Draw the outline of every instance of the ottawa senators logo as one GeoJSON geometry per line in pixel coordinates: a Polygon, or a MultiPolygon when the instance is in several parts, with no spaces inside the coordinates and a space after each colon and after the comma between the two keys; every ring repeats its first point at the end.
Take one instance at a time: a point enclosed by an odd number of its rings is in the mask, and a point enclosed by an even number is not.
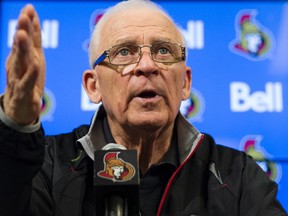
{"type": "Polygon", "coordinates": [[[280,182],[282,174],[282,170],[281,166],[272,160],[269,160],[269,158],[273,158],[273,156],[268,153],[265,148],[261,146],[261,144],[262,136],[258,135],[248,135],[244,137],[243,137],[240,144],[241,148],[240,149],[245,152],[254,159],[257,163],[266,173],[270,178],[272,180],[278,183],[280,182]]]}
{"type": "Polygon", "coordinates": [[[205,109],[205,101],[203,96],[200,91],[199,91],[194,88],[193,87],[189,98],[183,101],[182,102],[180,108],[180,112],[187,118],[189,122],[200,122],[203,120],[203,116],[205,109]]]}
{"type": "Polygon", "coordinates": [[[237,38],[230,44],[230,49],[236,54],[241,55],[251,60],[262,60],[267,59],[271,55],[274,48],[274,38],[270,30],[261,25],[255,18],[257,13],[255,9],[254,11],[241,11],[238,15],[236,20],[236,24],[235,26],[237,34],[237,38]]]}
{"type": "MultiPolygon", "coordinates": [[[[91,36],[93,32],[95,27],[106,11],[108,9],[97,9],[99,10],[95,10],[92,14],[90,18],[89,26],[90,28],[90,30],[91,36]]],[[[84,51],[88,52],[90,44],[90,42],[91,38],[87,39],[83,42],[82,47],[84,50],[84,51]]]]}
{"type": "Polygon", "coordinates": [[[135,174],[135,168],[130,163],[126,162],[120,158],[118,156],[120,152],[110,152],[106,154],[105,154],[103,159],[104,165],[104,170],[98,171],[97,175],[101,178],[109,179],[115,182],[124,182],[132,179],[135,174]]]}

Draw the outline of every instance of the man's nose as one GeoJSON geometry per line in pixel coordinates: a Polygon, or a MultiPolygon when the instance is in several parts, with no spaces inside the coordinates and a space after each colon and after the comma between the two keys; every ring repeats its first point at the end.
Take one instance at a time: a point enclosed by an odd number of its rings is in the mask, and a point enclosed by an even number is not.
{"type": "Polygon", "coordinates": [[[159,69],[152,57],[151,52],[149,48],[150,47],[143,47],[141,51],[140,58],[138,63],[135,69],[135,75],[145,75],[147,76],[151,74],[159,73],[159,69]]]}

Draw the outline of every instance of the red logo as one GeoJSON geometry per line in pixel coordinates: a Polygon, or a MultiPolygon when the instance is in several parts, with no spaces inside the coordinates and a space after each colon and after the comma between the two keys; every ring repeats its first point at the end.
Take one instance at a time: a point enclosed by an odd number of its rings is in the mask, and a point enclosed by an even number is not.
{"type": "MultiPolygon", "coordinates": [[[[90,20],[89,24],[91,35],[95,27],[106,11],[106,9],[97,9],[99,10],[95,10],[92,14],[90,18],[90,20]]],[[[90,42],[91,38],[90,38],[88,39],[87,39],[83,42],[82,47],[86,52],[88,52],[90,44],[90,42]]]]}
{"type": "Polygon", "coordinates": [[[263,26],[259,22],[255,17],[256,15],[256,11],[251,11],[243,10],[245,11],[240,11],[236,19],[236,35],[237,33],[236,39],[232,41],[230,45],[230,49],[236,54],[241,55],[251,60],[263,60],[267,58],[271,55],[274,48],[274,42],[272,33],[268,29],[263,26]]]}
{"type": "Polygon", "coordinates": [[[109,179],[113,181],[124,182],[132,179],[135,174],[135,170],[134,166],[120,158],[118,156],[120,152],[110,152],[106,154],[105,154],[103,159],[104,165],[104,169],[98,172],[97,175],[102,178],[109,179]]]}

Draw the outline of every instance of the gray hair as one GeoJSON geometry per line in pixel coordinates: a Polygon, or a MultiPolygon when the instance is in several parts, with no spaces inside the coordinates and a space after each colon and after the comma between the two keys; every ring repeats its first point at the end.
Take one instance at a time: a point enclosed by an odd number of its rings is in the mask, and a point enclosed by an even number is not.
{"type": "MultiPolygon", "coordinates": [[[[167,19],[171,21],[176,27],[175,23],[168,13],[160,6],[148,0],[130,0],[128,1],[123,1],[108,9],[104,14],[96,25],[93,31],[89,47],[89,63],[91,68],[92,68],[95,58],[97,51],[99,48],[102,28],[105,26],[105,22],[111,17],[117,13],[125,10],[139,8],[143,8],[151,10],[157,11],[167,17],[167,19]]],[[[182,38],[183,43],[185,43],[184,37],[182,35],[179,30],[179,32],[182,38]]]]}

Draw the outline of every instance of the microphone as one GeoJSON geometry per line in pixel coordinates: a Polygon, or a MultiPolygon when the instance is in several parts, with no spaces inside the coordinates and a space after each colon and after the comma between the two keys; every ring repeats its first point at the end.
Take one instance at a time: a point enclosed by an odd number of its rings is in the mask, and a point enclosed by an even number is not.
{"type": "Polygon", "coordinates": [[[139,168],[137,154],[137,150],[128,150],[122,145],[113,143],[109,143],[102,148],[102,150],[96,150],[94,153],[94,184],[95,210],[96,216],[132,216],[139,215],[139,168]]]}

